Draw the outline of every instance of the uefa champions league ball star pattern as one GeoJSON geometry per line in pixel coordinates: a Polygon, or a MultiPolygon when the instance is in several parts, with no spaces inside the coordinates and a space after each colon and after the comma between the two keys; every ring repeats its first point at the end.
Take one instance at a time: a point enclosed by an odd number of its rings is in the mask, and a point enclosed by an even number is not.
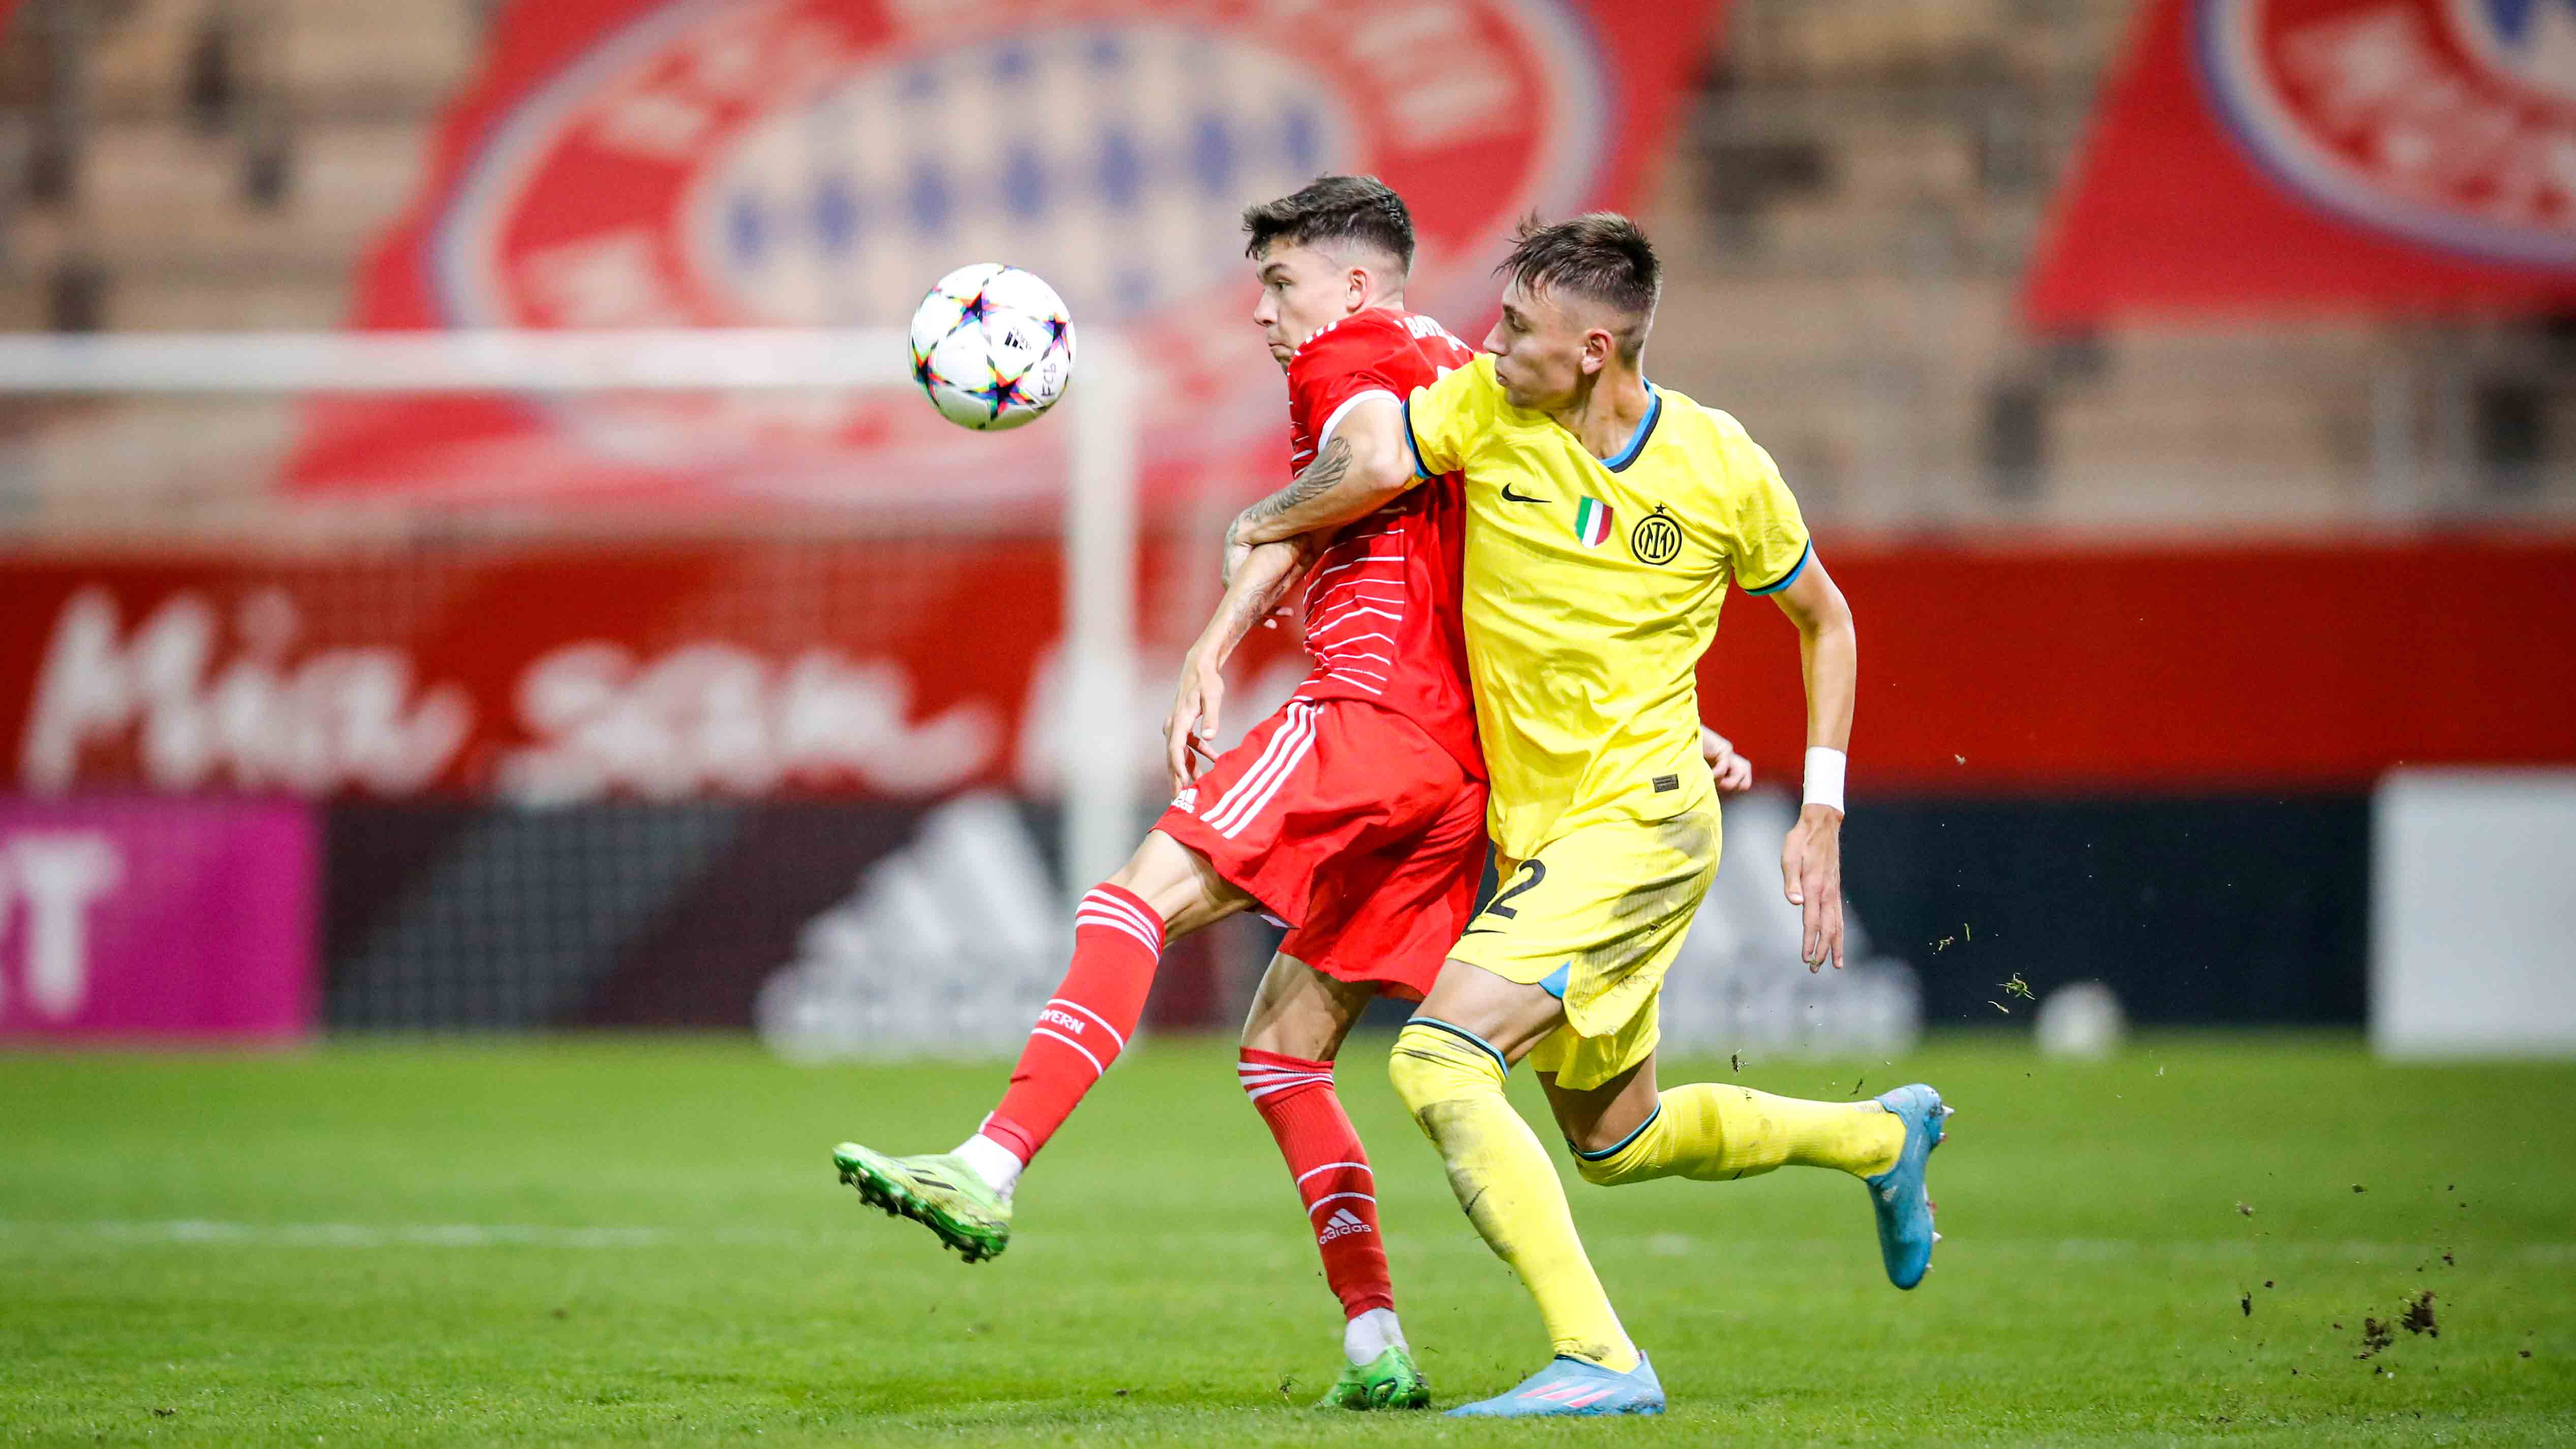
{"type": "Polygon", "coordinates": [[[975,430],[1009,430],[1033,421],[1059,401],[1069,381],[1075,353],[1075,335],[1062,300],[1046,282],[1024,270],[987,262],[961,268],[942,278],[923,299],[910,322],[910,352],[913,376],[938,411],[950,421],[975,430]]]}

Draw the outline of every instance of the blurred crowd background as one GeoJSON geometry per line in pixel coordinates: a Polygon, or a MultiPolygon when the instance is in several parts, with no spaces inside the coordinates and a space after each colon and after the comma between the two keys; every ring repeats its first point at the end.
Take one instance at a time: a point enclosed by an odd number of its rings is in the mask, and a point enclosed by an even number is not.
{"type": "MultiPolygon", "coordinates": [[[[1670,37],[1694,55],[1666,135],[1653,138],[1629,202],[1650,221],[1675,275],[1655,345],[1662,378],[1751,416],[1821,521],[1893,528],[2030,520],[2081,528],[2347,525],[2387,520],[2564,517],[2576,506],[2576,346],[2565,309],[2430,309],[2396,286],[2379,306],[2265,308],[2259,288],[2231,314],[2151,317],[2037,331],[2016,303],[2104,88],[2140,27],[2137,0],[1733,0],[1697,33],[1670,37]]],[[[10,174],[0,224],[0,322],[60,332],[336,327],[351,318],[362,259],[418,195],[441,117],[481,75],[503,5],[486,0],[25,0],[0,63],[0,161],[10,174]]],[[[84,415],[14,417],[3,514],[13,527],[102,526],[262,491],[274,468],[206,465],[280,451],[291,428],[283,404],[151,426],[84,415]]]]}
{"type": "MultiPolygon", "coordinates": [[[[1787,814],[1775,795],[1730,812],[1729,883],[1701,929],[1687,1035],[1790,1049],[1900,1040],[1925,1026],[2021,1027],[2019,995],[2097,979],[2148,1023],[2370,1025],[2390,1050],[2576,1050],[2576,317],[2576,7],[2553,0],[1821,0],[1012,3],[966,8],[915,0],[27,0],[0,13],[0,487],[0,810],[0,1035],[43,1040],[384,1028],[756,1025],[801,1052],[985,1051],[1014,1041],[1060,960],[1065,782],[1111,771],[1145,820],[1168,667],[1211,603],[1214,529],[1282,475],[1281,387],[1255,342],[1233,214],[1324,169],[1379,171],[1413,198],[1426,240],[1415,304],[1481,337],[1493,246],[1520,208],[1623,207],[1646,220],[1670,273],[1648,360],[1654,380],[1735,412],[1779,459],[1858,611],[1865,642],[1849,865],[1866,969],[1809,984],[1761,879],[1787,814]],[[1061,652],[1066,464],[1092,443],[1063,415],[1005,440],[952,432],[898,389],[592,396],[508,386],[440,395],[121,383],[61,392],[86,340],[238,333],[246,380],[290,333],[521,329],[674,328],[891,328],[948,266],[991,258],[1031,267],[1140,359],[1130,707],[1085,710],[1061,652]]],[[[1703,680],[1706,712],[1780,782],[1799,751],[1794,651],[1768,610],[1740,599],[1703,680]]],[[[1156,1002],[1164,1025],[1223,1023],[1267,945],[1250,925],[1196,945],[1156,1002]]],[[[1298,670],[1288,631],[1249,650],[1233,730],[1283,695],[1298,670]]]]}

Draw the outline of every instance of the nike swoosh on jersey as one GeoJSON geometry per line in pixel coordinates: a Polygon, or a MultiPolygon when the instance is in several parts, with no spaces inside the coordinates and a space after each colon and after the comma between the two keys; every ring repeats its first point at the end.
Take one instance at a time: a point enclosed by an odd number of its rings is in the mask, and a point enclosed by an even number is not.
{"type": "Polygon", "coordinates": [[[1543,497],[1518,494],[1514,493],[1510,484],[1506,483],[1502,486],[1501,495],[1506,501],[1522,503],[1533,503],[1546,501],[1543,497]]]}

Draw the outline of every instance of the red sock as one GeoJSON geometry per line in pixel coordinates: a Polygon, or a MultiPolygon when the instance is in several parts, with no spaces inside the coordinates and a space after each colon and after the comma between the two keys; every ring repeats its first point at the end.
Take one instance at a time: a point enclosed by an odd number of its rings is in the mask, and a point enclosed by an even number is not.
{"type": "Polygon", "coordinates": [[[1243,1087],[1276,1138],[1315,1231],[1326,1277],[1348,1317],[1393,1305],[1391,1280],[1378,1224],[1373,1176],[1363,1147],[1334,1090],[1331,1063],[1248,1049],[1240,1051],[1239,1073],[1243,1087]]]}
{"type": "Polygon", "coordinates": [[[1118,886],[1103,883],[1086,894],[1076,910],[1074,958],[1054,998],[1042,1009],[999,1107],[983,1123],[981,1133],[1007,1147],[1025,1162],[1031,1159],[1070,1115],[1090,1087],[1114,1061],[1137,1026],[1163,947],[1163,922],[1142,898],[1118,886]]]}

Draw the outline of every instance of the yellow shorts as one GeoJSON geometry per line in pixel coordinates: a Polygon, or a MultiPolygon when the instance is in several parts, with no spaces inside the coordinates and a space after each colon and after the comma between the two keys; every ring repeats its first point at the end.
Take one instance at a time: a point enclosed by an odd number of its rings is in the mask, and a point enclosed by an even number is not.
{"type": "Polygon", "coordinates": [[[1449,955],[1518,983],[1544,986],[1563,1000],[1568,1023],[1534,1048],[1526,1061],[1570,1089],[1586,1090],[1633,1068],[1653,1052],[1660,1036],[1656,1005],[1663,979],[1717,870],[1721,841],[1719,815],[1710,807],[1655,822],[1611,821],[1581,827],[1547,844],[1525,862],[1498,862],[1500,883],[1492,901],[1473,919],[1449,955]]]}

